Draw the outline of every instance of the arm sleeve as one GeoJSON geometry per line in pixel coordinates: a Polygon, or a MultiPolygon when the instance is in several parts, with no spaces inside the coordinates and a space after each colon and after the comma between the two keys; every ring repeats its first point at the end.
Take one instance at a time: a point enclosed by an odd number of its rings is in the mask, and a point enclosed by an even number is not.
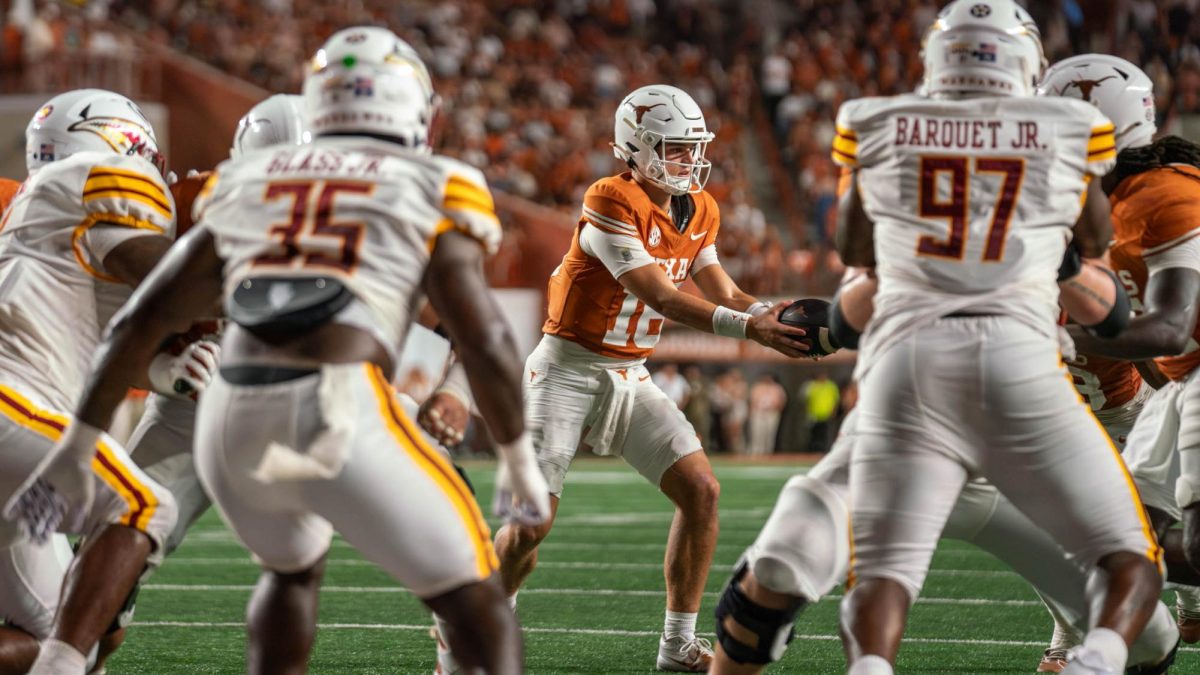
{"type": "Polygon", "coordinates": [[[502,237],[501,225],[495,211],[495,204],[482,173],[478,170],[461,162],[455,162],[450,168],[443,192],[441,207],[444,218],[436,227],[435,238],[450,230],[460,231],[478,240],[489,255],[494,254],[499,248],[502,237]]]}
{"type": "Polygon", "coordinates": [[[698,272],[706,267],[719,263],[718,253],[715,244],[710,244],[701,249],[692,265],[691,274],[694,275],[698,272]]]}
{"type": "Polygon", "coordinates": [[[613,234],[587,223],[582,226],[579,236],[581,249],[588,255],[600,260],[615,279],[632,270],[655,263],[654,258],[650,256],[639,238],[621,234],[613,234]]]}
{"type": "Polygon", "coordinates": [[[1172,268],[1185,268],[1200,271],[1200,230],[1192,230],[1171,242],[1167,242],[1158,252],[1151,254],[1144,254],[1144,261],[1147,267],[1148,275],[1152,276],[1159,271],[1172,268]]]}
{"type": "Polygon", "coordinates": [[[851,121],[851,108],[849,104],[843,104],[839,109],[836,120],[835,129],[835,134],[832,145],[832,159],[839,166],[853,169],[859,167],[858,156],[858,137],[851,121]]]}
{"type": "Polygon", "coordinates": [[[1093,176],[1104,176],[1114,168],[1116,161],[1115,132],[1113,123],[1097,109],[1092,109],[1091,129],[1087,146],[1087,165],[1086,174],[1093,176]]]}
{"type": "Polygon", "coordinates": [[[137,157],[115,156],[90,168],[82,190],[82,203],[87,216],[73,234],[72,245],[78,262],[90,273],[101,278],[112,279],[103,269],[102,260],[115,248],[126,241],[141,236],[171,236],[174,229],[174,202],[163,179],[150,164],[137,157]]]}

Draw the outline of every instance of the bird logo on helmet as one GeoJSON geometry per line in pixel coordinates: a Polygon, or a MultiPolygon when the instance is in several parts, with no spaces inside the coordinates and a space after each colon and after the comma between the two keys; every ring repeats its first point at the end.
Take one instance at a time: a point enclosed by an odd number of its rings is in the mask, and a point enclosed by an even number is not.
{"type": "Polygon", "coordinates": [[[47,163],[64,159],[78,152],[92,151],[107,152],[140,157],[154,164],[161,174],[165,172],[165,161],[158,149],[152,126],[140,108],[132,100],[113,92],[97,89],[82,89],[67,92],[54,97],[35,113],[26,129],[26,165],[31,175],[47,163]]]}

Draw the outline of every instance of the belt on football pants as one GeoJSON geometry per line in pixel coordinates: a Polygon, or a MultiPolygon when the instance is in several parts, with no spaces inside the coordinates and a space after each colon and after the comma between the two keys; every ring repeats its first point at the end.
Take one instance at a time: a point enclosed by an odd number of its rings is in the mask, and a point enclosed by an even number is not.
{"type": "Polygon", "coordinates": [[[990,312],[963,310],[958,311],[943,315],[941,318],[972,318],[997,316],[997,314],[990,312]]]}
{"type": "Polygon", "coordinates": [[[318,373],[319,369],[296,368],[273,366],[224,366],[220,368],[221,378],[232,384],[245,386],[274,384],[290,381],[318,373]]]}

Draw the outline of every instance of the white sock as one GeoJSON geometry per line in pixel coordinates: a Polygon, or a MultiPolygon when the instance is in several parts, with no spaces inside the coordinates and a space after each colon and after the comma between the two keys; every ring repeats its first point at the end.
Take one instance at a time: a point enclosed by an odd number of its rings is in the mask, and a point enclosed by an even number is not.
{"type": "Polygon", "coordinates": [[[39,654],[28,675],[82,675],[86,673],[87,663],[86,656],[67,643],[50,638],[41,642],[39,654]]]}
{"type": "Polygon", "coordinates": [[[508,605],[513,612],[515,612],[517,608],[517,595],[515,592],[513,595],[508,597],[507,600],[508,605]]]}
{"type": "Polygon", "coordinates": [[[1072,627],[1068,627],[1061,624],[1056,621],[1050,645],[1050,649],[1070,649],[1081,643],[1083,637],[1072,627]]]}
{"type": "Polygon", "coordinates": [[[1175,591],[1177,607],[1179,607],[1190,612],[1200,612],[1200,588],[1185,586],[1175,586],[1175,591]]]}
{"type": "Polygon", "coordinates": [[[663,633],[666,638],[680,637],[687,641],[695,640],[695,630],[698,613],[675,612],[667,610],[665,616],[664,629],[663,633]]]}
{"type": "Polygon", "coordinates": [[[893,675],[894,671],[890,663],[882,657],[877,655],[866,655],[857,659],[848,669],[847,675],[893,675]]]}
{"type": "Polygon", "coordinates": [[[1101,627],[1097,627],[1088,632],[1083,643],[1083,647],[1101,656],[1106,666],[1116,672],[1124,672],[1128,655],[1128,649],[1123,638],[1113,630],[1101,627]]]}

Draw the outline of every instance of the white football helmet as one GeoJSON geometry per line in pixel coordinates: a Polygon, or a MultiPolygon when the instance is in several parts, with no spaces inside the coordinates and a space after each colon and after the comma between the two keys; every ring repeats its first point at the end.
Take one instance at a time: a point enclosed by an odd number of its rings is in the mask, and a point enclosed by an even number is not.
{"type": "Polygon", "coordinates": [[[1114,124],[1117,151],[1151,144],[1157,129],[1153,82],[1140,68],[1125,60],[1114,56],[1101,54],[1084,54],[1065,59],[1048,69],[1038,89],[1039,94],[1079,98],[1096,106],[1114,124]]]}
{"type": "Polygon", "coordinates": [[[239,121],[230,152],[231,157],[236,158],[245,153],[254,150],[275,145],[304,145],[312,139],[304,123],[304,99],[301,95],[276,94],[258,103],[245,115],[239,121]]]}
{"type": "Polygon", "coordinates": [[[26,129],[26,163],[28,172],[31,176],[48,163],[64,159],[76,153],[88,151],[112,152],[123,155],[138,155],[153,163],[161,172],[165,171],[165,161],[158,149],[153,128],[143,113],[133,101],[117,93],[98,89],[81,89],[67,92],[50,99],[32,118],[26,129]]]}
{"type": "Polygon", "coordinates": [[[698,192],[703,189],[711,171],[711,162],[704,158],[707,146],[715,136],[707,130],[703,113],[697,103],[685,91],[669,85],[649,85],[633,91],[619,105],[615,113],[614,154],[647,181],[674,195],[698,192]],[[668,144],[685,144],[691,146],[690,161],[667,161],[668,144]]]}
{"type": "Polygon", "coordinates": [[[428,148],[430,132],[437,103],[428,71],[415,50],[389,30],[379,27],[361,26],[341,30],[329,38],[312,59],[310,72],[305,79],[303,90],[308,128],[314,136],[332,133],[365,134],[385,136],[413,148],[428,148]]]}
{"type": "Polygon", "coordinates": [[[1046,63],[1038,29],[1028,12],[1011,0],[956,0],[944,8],[925,34],[922,50],[924,65],[924,78],[922,90],[927,96],[949,96],[969,94],[1032,96],[1046,63]]]}

